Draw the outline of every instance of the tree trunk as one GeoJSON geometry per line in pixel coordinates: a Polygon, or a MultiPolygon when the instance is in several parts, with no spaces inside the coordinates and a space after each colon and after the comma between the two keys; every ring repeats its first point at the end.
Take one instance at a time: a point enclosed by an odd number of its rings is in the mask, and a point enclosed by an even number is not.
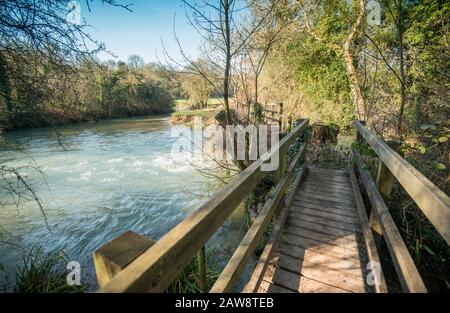
{"type": "MultiPolygon", "coordinates": [[[[13,104],[11,100],[11,87],[8,75],[7,66],[6,61],[2,53],[0,53],[0,103],[3,102],[5,107],[3,109],[5,122],[10,122],[11,116],[13,109],[13,104]]],[[[0,115],[0,120],[2,117],[0,115]]],[[[0,112],[1,114],[1,109],[0,112]]]]}
{"type": "Polygon", "coordinates": [[[403,37],[403,23],[402,0],[398,0],[397,11],[398,9],[398,21],[397,25],[398,29],[399,54],[399,72],[401,81],[400,82],[401,93],[400,96],[400,104],[398,122],[397,129],[399,138],[402,138],[403,118],[406,99],[406,78],[404,70],[404,60],[403,37]]]}
{"type": "Polygon", "coordinates": [[[365,120],[365,113],[366,105],[364,97],[361,90],[361,87],[357,72],[354,64],[354,60],[351,51],[351,46],[355,35],[358,30],[363,22],[365,14],[365,0],[359,0],[359,11],[357,19],[353,25],[351,30],[349,34],[344,43],[343,49],[343,53],[344,59],[346,66],[348,78],[350,82],[350,86],[352,94],[356,114],[359,120],[365,120]]]}
{"type": "Polygon", "coordinates": [[[229,0],[223,0],[224,18],[225,29],[226,53],[224,80],[224,103],[226,115],[226,120],[228,125],[231,124],[231,118],[229,106],[229,85],[230,79],[231,57],[231,49],[230,22],[230,15],[229,17],[230,11],[229,0]]]}

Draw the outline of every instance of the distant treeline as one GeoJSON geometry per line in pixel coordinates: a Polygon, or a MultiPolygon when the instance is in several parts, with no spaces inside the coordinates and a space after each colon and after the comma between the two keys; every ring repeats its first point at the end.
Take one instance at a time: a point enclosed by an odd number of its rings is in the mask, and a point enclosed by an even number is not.
{"type": "Polygon", "coordinates": [[[23,52],[19,55],[6,51],[0,51],[0,88],[3,97],[0,97],[0,129],[10,129],[61,125],[92,120],[141,115],[165,113],[170,111],[174,103],[174,99],[181,96],[179,88],[180,83],[175,79],[175,75],[154,64],[135,63],[135,58],[130,58],[129,63],[112,61],[100,62],[89,57],[83,59],[75,65],[57,63],[52,59],[23,52]]]}

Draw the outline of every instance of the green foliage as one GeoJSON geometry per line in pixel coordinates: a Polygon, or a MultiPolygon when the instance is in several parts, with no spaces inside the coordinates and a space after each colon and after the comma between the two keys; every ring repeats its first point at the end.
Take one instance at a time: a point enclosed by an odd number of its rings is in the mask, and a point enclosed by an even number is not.
{"type": "Polygon", "coordinates": [[[373,149],[365,142],[361,143],[359,143],[355,142],[351,144],[351,147],[359,151],[361,154],[362,155],[373,157],[377,157],[377,155],[373,149]]]}
{"type": "Polygon", "coordinates": [[[354,112],[345,64],[338,50],[336,50],[335,45],[342,42],[347,29],[348,10],[342,1],[326,1],[323,8],[325,12],[317,18],[315,30],[322,40],[318,40],[308,32],[296,32],[286,41],[281,52],[273,53],[268,62],[269,66],[276,68],[280,67],[280,62],[292,71],[291,78],[296,81],[296,89],[304,95],[304,100],[310,113],[301,111],[301,116],[306,116],[316,121],[327,123],[334,123],[342,127],[348,126],[354,118],[354,112]]]}
{"type": "Polygon", "coordinates": [[[252,192],[245,200],[245,207],[246,211],[252,210],[253,212],[258,213],[258,209],[260,204],[264,203],[267,195],[275,185],[275,178],[274,174],[268,174],[263,176],[252,192]]]}
{"type": "Polygon", "coordinates": [[[129,68],[125,63],[119,63],[117,70],[111,72],[107,71],[105,76],[102,77],[103,83],[103,107],[107,109],[110,116],[139,115],[155,113],[165,113],[169,111],[173,103],[170,93],[161,86],[162,85],[158,78],[149,68],[136,68],[138,69],[129,68]]]}
{"type": "Polygon", "coordinates": [[[409,115],[412,121],[418,123],[422,123],[430,121],[440,124],[444,124],[448,122],[448,117],[450,114],[450,107],[447,102],[450,96],[450,78],[448,74],[450,66],[450,54],[448,48],[449,44],[448,40],[450,21],[450,4],[448,1],[434,0],[426,0],[418,2],[414,1],[414,5],[408,6],[408,27],[405,33],[405,40],[409,50],[410,58],[414,60],[408,70],[408,79],[412,82],[409,90],[410,96],[413,106],[409,115]]]}
{"type": "Polygon", "coordinates": [[[450,130],[448,127],[436,124],[421,124],[409,136],[402,146],[402,152],[408,156],[408,161],[410,162],[423,173],[428,177],[431,177],[435,183],[446,191],[449,191],[448,186],[446,182],[450,167],[448,158],[450,130]]]}
{"type": "Polygon", "coordinates": [[[213,86],[204,78],[198,75],[189,75],[185,74],[183,75],[179,75],[179,79],[181,80],[181,86],[183,90],[183,94],[189,99],[192,108],[196,109],[200,109],[208,107],[208,102],[214,90],[213,86]]]}
{"type": "MultiPolygon", "coordinates": [[[[8,116],[0,121],[0,125],[4,128],[14,128],[35,127],[65,124],[89,120],[170,112],[173,102],[173,98],[167,87],[166,76],[161,76],[163,72],[152,67],[142,67],[137,59],[132,68],[122,62],[117,63],[111,62],[101,64],[97,61],[92,59],[83,59],[77,65],[61,64],[55,64],[43,57],[36,56],[31,52],[21,52],[23,56],[35,61],[28,63],[15,63],[17,56],[11,55],[20,52],[1,53],[5,60],[4,64],[6,76],[0,77],[0,87],[14,99],[6,110],[8,116]],[[39,73],[38,78],[28,73],[39,73]]],[[[0,97],[4,103],[7,98],[0,97]]]]}

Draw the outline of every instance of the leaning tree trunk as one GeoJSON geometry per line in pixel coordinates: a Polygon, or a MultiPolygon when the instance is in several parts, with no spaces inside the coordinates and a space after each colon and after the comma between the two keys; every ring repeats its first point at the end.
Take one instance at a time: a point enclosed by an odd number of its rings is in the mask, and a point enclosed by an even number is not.
{"type": "Polygon", "coordinates": [[[363,22],[363,20],[365,13],[365,0],[359,0],[359,11],[357,19],[353,25],[351,30],[344,43],[343,48],[343,52],[344,60],[346,65],[347,73],[348,78],[350,82],[350,86],[352,94],[355,111],[356,115],[359,120],[365,120],[365,112],[366,106],[365,99],[362,93],[361,86],[355,66],[353,56],[351,52],[351,48],[353,41],[355,35],[363,22]]]}

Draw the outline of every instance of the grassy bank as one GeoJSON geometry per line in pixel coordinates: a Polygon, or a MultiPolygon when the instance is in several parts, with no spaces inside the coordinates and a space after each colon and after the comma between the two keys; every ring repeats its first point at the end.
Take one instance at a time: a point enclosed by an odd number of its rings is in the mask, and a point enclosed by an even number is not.
{"type": "MultiPolygon", "coordinates": [[[[17,271],[15,275],[15,279],[14,286],[7,288],[3,286],[4,292],[30,293],[80,293],[92,290],[96,285],[92,282],[87,281],[81,276],[81,286],[72,286],[67,283],[67,276],[70,271],[66,269],[68,261],[66,257],[61,253],[45,253],[41,246],[34,246],[24,253],[22,261],[17,266],[17,271]]],[[[201,292],[198,259],[194,258],[171,284],[167,290],[170,293],[196,293],[201,292]]],[[[206,286],[208,290],[210,289],[217,279],[220,273],[218,264],[214,260],[212,250],[206,250],[206,286]]]]}
{"type": "Polygon", "coordinates": [[[207,125],[215,122],[215,116],[219,111],[219,109],[211,108],[196,110],[186,110],[173,112],[171,115],[171,122],[174,124],[190,124],[194,121],[194,117],[198,117],[202,118],[202,123],[207,125]]]}

